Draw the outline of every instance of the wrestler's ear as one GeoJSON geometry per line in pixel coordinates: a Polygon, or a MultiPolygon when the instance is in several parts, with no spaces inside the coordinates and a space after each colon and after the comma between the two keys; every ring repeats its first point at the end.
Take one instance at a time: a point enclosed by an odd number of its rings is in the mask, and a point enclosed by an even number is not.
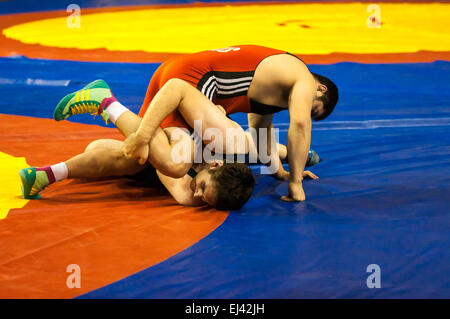
{"type": "Polygon", "coordinates": [[[220,160],[214,160],[210,165],[210,169],[213,169],[223,166],[224,162],[220,160]]]}
{"type": "Polygon", "coordinates": [[[318,83],[317,88],[316,96],[317,95],[319,97],[323,96],[323,94],[325,94],[328,90],[328,88],[324,85],[320,83],[318,83]]]}

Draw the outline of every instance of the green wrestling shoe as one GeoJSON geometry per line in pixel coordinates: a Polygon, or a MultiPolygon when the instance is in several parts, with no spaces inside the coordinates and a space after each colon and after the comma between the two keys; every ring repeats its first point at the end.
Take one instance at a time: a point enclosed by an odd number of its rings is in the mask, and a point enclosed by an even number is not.
{"type": "Polygon", "coordinates": [[[308,154],[308,156],[307,161],[305,166],[308,167],[313,166],[319,163],[321,160],[317,153],[313,150],[310,150],[308,154]]]}
{"type": "Polygon", "coordinates": [[[57,121],[62,121],[73,115],[89,113],[95,116],[100,114],[107,125],[109,122],[109,116],[104,110],[105,107],[116,100],[113,96],[108,84],[103,80],[99,79],[90,83],[84,87],[82,89],[67,95],[60,101],[54,111],[54,119],[57,121]]]}
{"type": "MultiPolygon", "coordinates": [[[[307,161],[306,162],[305,167],[310,167],[315,165],[319,163],[321,160],[317,153],[313,150],[310,150],[308,153],[307,161]]],[[[282,163],[289,163],[287,154],[286,157],[286,158],[282,160],[282,163]]]]}
{"type": "Polygon", "coordinates": [[[42,168],[38,168],[32,167],[21,169],[19,173],[22,183],[22,191],[24,199],[40,199],[41,197],[40,192],[50,184],[55,181],[54,176],[49,166],[42,168]],[[50,173],[48,172],[50,169],[50,173]]]}

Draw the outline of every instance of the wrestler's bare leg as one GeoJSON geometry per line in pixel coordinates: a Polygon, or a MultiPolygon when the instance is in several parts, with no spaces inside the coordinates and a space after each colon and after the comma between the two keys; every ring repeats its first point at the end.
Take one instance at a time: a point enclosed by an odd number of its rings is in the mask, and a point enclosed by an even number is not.
{"type": "Polygon", "coordinates": [[[174,110],[178,110],[188,124],[195,130],[201,123],[201,135],[204,143],[207,145],[214,141],[216,145],[222,149],[222,153],[233,154],[243,154],[248,153],[248,142],[245,136],[244,130],[235,122],[225,116],[222,111],[199,91],[183,80],[177,79],[171,79],[158,91],[147,110],[142,123],[137,133],[146,139],[151,137],[163,119],[174,110]],[[241,143],[235,143],[228,138],[227,133],[234,133],[236,137],[233,139],[241,143]],[[229,144],[227,148],[227,141],[229,144]]]}
{"type": "Polygon", "coordinates": [[[89,144],[85,152],[74,157],[65,162],[67,166],[68,172],[67,178],[97,178],[115,176],[130,175],[138,173],[146,167],[140,165],[136,159],[126,159],[122,154],[121,149],[123,142],[118,140],[108,139],[103,139],[101,140],[97,140],[89,144]]]}
{"type": "MultiPolygon", "coordinates": [[[[85,152],[72,158],[65,162],[68,168],[68,178],[95,178],[136,174],[144,169],[146,165],[140,165],[137,160],[125,158],[121,151],[123,142],[118,140],[108,139],[100,139],[90,143],[86,149],[85,152]]],[[[172,147],[166,133],[159,128],[150,142],[149,147],[149,161],[153,167],[157,168],[164,174],[170,176],[184,176],[191,164],[182,165],[185,163],[173,163],[170,155],[172,147]]],[[[115,123],[117,127],[126,137],[137,130],[140,124],[142,119],[131,111],[126,111],[119,117],[115,123]]]]}
{"type": "MultiPolygon", "coordinates": [[[[172,134],[178,128],[167,128],[163,130],[159,126],[150,142],[150,150],[148,156],[148,160],[152,166],[158,169],[163,174],[175,178],[184,176],[192,165],[194,153],[194,144],[192,139],[187,132],[185,132],[180,129],[176,132],[179,134],[172,134]],[[175,158],[177,155],[181,157],[184,154],[175,154],[175,150],[173,148],[181,139],[184,144],[182,148],[178,148],[176,149],[182,151],[183,148],[189,149],[189,154],[183,158],[175,158]]],[[[127,137],[132,133],[136,132],[142,120],[138,115],[130,111],[126,111],[118,118],[115,124],[120,131],[127,137]]]]}
{"type": "MultiPolygon", "coordinates": [[[[137,159],[127,159],[122,152],[122,141],[109,139],[93,141],[86,149],[84,153],[78,155],[66,161],[49,166],[39,167],[30,167],[22,169],[19,172],[22,182],[23,197],[29,199],[41,198],[39,192],[52,183],[66,179],[83,178],[96,178],[116,176],[131,175],[135,174],[143,170],[148,164],[144,165],[140,165],[137,159]]],[[[149,152],[157,152],[159,148],[159,141],[167,141],[167,137],[165,132],[160,129],[149,143],[149,152]]],[[[168,170],[169,174],[176,175],[181,173],[174,171],[178,165],[162,167],[154,167],[158,170],[168,170]]],[[[188,139],[193,143],[192,139],[188,134],[188,139]]],[[[183,162],[182,165],[187,165],[183,162]]]]}
{"type": "MultiPolygon", "coordinates": [[[[116,122],[117,127],[127,138],[132,133],[136,132],[142,120],[138,115],[130,111],[126,111],[120,116],[116,122]]],[[[226,112],[222,106],[211,103],[210,105],[216,108],[219,112],[214,112],[214,118],[209,117],[209,122],[205,123],[211,127],[218,127],[221,132],[225,131],[226,135],[226,128],[237,128],[238,124],[226,117],[226,112]]],[[[163,165],[163,163],[169,163],[165,155],[170,153],[167,148],[168,147],[167,143],[161,140],[161,154],[156,154],[161,161],[154,165],[163,165]]],[[[287,155],[287,150],[285,145],[277,143],[278,152],[281,160],[285,159],[287,155]]],[[[250,152],[257,152],[253,142],[248,142],[248,148],[250,152]]],[[[246,133],[247,141],[252,138],[246,133]]],[[[173,146],[175,142],[171,141],[169,143],[173,146]]],[[[210,143],[210,140],[206,140],[206,144],[210,143]]],[[[154,158],[149,161],[158,161],[154,158]]],[[[239,129],[238,132],[242,132],[239,129]]]]}
{"type": "Polygon", "coordinates": [[[122,134],[126,137],[127,137],[132,133],[136,132],[142,120],[138,115],[130,111],[125,111],[117,120],[115,124],[116,126],[122,134]]]}
{"type": "MultiPolygon", "coordinates": [[[[286,145],[278,143],[277,144],[277,149],[280,159],[283,160],[287,157],[287,150],[286,145]]],[[[247,131],[246,133],[247,139],[249,142],[249,152],[257,152],[256,147],[251,136],[247,131]]],[[[226,112],[224,108],[220,105],[215,105],[221,113],[225,116],[226,116],[226,112]]]]}
{"type": "MultiPolygon", "coordinates": [[[[283,160],[287,157],[287,149],[286,145],[279,143],[277,143],[277,149],[280,159],[283,160]]],[[[247,132],[246,133],[247,139],[249,140],[249,152],[255,151],[256,153],[256,149],[254,143],[250,141],[252,141],[251,135],[247,132]]],[[[220,105],[215,105],[222,114],[226,116],[226,112],[224,108],[220,105]]]]}
{"type": "MultiPolygon", "coordinates": [[[[87,146],[85,152],[72,158],[65,162],[68,169],[68,178],[95,178],[136,174],[144,169],[146,165],[140,165],[136,159],[128,159],[124,157],[121,150],[123,142],[118,140],[108,139],[95,140],[87,146]]],[[[188,135],[184,137],[183,142],[188,143],[187,147],[191,147],[190,152],[190,158],[179,163],[174,162],[172,158],[172,145],[170,145],[166,133],[159,127],[156,133],[149,143],[149,161],[151,165],[160,171],[164,175],[176,177],[181,177],[185,175],[192,164],[193,154],[193,143],[192,138],[188,135]]],[[[133,112],[126,112],[119,118],[117,122],[122,132],[127,132],[132,133],[133,126],[136,129],[139,125],[140,121],[139,117],[134,118],[133,112]]],[[[168,128],[168,134],[175,129],[168,128]]],[[[184,154],[179,154],[181,158],[184,154]]],[[[182,147],[179,152],[182,152],[182,147]]],[[[178,141],[171,141],[175,143],[178,141]]]]}

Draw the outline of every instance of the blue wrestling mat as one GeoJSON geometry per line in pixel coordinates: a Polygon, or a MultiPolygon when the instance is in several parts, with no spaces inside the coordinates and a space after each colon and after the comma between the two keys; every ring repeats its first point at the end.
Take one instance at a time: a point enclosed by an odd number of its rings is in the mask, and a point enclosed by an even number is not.
{"type": "MultiPolygon", "coordinates": [[[[161,263],[80,297],[85,298],[448,298],[450,294],[449,212],[450,152],[450,93],[447,86],[450,81],[450,62],[403,64],[373,64],[341,63],[330,65],[312,65],[310,70],[333,78],[340,89],[340,101],[334,113],[326,121],[313,124],[311,147],[325,160],[310,169],[321,179],[303,182],[308,201],[301,203],[284,203],[278,199],[287,193],[287,185],[264,175],[257,175],[257,186],[251,200],[239,211],[232,211],[222,225],[202,240],[161,263]],[[368,276],[367,267],[373,264],[380,266],[381,288],[369,289],[366,284],[368,276]]],[[[134,64],[77,62],[34,60],[19,58],[0,58],[0,113],[51,118],[54,107],[62,96],[97,78],[106,80],[119,100],[136,113],[143,100],[148,82],[158,64],[134,64]]],[[[276,115],[274,126],[280,129],[280,142],[286,142],[288,115],[287,111],[276,115]]],[[[101,125],[101,120],[87,116],[70,118],[84,123],[101,125]]],[[[232,116],[242,125],[246,124],[244,114],[232,116]]]]}

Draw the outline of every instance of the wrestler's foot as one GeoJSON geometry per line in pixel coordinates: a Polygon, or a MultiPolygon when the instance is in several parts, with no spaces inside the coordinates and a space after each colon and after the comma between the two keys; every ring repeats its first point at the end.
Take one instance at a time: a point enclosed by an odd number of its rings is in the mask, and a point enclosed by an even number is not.
{"type": "Polygon", "coordinates": [[[306,162],[305,166],[308,167],[313,166],[319,163],[320,161],[320,157],[318,155],[314,150],[310,150],[308,154],[307,162],[306,162]]]}
{"type": "Polygon", "coordinates": [[[105,81],[100,79],[92,82],[87,85],[80,90],[66,95],[58,104],[54,111],[54,120],[59,121],[64,120],[73,115],[79,114],[90,113],[95,116],[100,114],[107,125],[109,122],[109,117],[107,112],[103,109],[115,100],[109,87],[105,81]]]}
{"type": "MultiPolygon", "coordinates": [[[[309,167],[313,166],[317,164],[321,161],[318,155],[314,150],[310,150],[308,154],[308,156],[305,167],[309,167]]],[[[286,155],[286,158],[281,161],[284,163],[288,163],[288,158],[286,155]]]]}
{"type": "Polygon", "coordinates": [[[19,173],[22,183],[22,191],[24,199],[40,199],[41,197],[40,192],[50,184],[54,181],[54,177],[52,172],[51,174],[51,168],[47,166],[48,167],[38,168],[32,167],[21,169],[19,173]]]}

